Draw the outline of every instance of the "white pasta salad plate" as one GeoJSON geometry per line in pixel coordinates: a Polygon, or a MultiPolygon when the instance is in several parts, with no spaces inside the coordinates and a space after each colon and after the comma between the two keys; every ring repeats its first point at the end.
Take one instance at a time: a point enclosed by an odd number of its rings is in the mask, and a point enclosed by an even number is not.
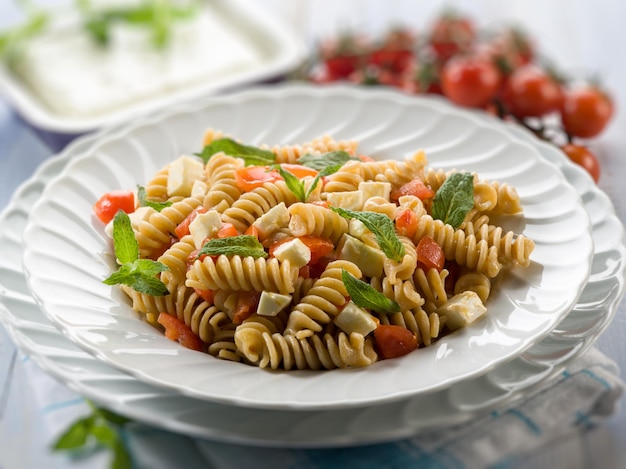
{"type": "Polygon", "coordinates": [[[63,172],[49,183],[31,214],[25,234],[24,264],[29,287],[44,312],[67,337],[98,358],[150,384],[209,401],[257,408],[308,409],[338,408],[386,402],[438,390],[485,373],[523,353],[549,333],[571,309],[588,279],[593,251],[590,222],[578,196],[557,167],[546,161],[534,147],[512,136],[502,124],[479,119],[471,113],[432,100],[413,98],[389,91],[371,92],[356,88],[336,87],[285,86],[258,89],[217,98],[140,122],[99,138],[87,153],[68,163],[63,172]],[[358,140],[358,152],[378,160],[411,158],[417,150],[424,149],[430,168],[474,172],[481,181],[498,181],[516,188],[524,215],[502,216],[504,227],[535,242],[527,267],[508,268],[493,281],[484,317],[400,358],[375,361],[372,365],[325,370],[270,370],[218,358],[182,347],[144,320],[132,308],[128,297],[117,287],[102,283],[117,268],[105,227],[93,216],[92,207],[102,194],[148,184],[158,172],[180,156],[202,151],[202,138],[207,128],[219,129],[250,145],[298,144],[329,134],[338,140],[358,140]]]}

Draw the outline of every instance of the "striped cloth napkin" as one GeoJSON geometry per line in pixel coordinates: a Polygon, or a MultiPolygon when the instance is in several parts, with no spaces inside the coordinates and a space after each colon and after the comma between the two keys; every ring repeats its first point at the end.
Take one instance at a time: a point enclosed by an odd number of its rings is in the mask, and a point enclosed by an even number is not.
{"type": "MultiPolygon", "coordinates": [[[[123,440],[129,452],[133,467],[154,469],[165,468],[297,468],[408,468],[473,468],[540,467],[532,459],[537,453],[550,463],[542,467],[589,468],[578,444],[588,430],[613,412],[624,387],[614,363],[596,349],[592,349],[572,363],[568,369],[513,407],[500,409],[464,424],[421,434],[413,438],[390,443],[344,448],[318,449],[281,449],[246,446],[191,438],[133,422],[124,426],[123,440]]],[[[0,326],[0,427],[0,469],[57,468],[62,469],[109,468],[112,460],[111,452],[100,450],[69,454],[50,451],[50,446],[75,420],[90,413],[90,408],[84,399],[40,370],[34,362],[13,347],[6,334],[0,326]]]]}

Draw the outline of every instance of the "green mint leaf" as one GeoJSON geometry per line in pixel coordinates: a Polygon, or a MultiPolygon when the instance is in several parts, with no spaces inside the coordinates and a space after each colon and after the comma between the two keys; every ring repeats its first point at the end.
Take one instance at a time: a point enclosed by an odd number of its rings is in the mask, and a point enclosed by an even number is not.
{"type": "Polygon", "coordinates": [[[322,177],[325,177],[335,173],[344,165],[342,164],[327,166],[318,172],[311,184],[305,195],[305,202],[317,186],[322,177]]]}
{"type": "Polygon", "coordinates": [[[48,25],[49,17],[46,13],[40,12],[30,12],[27,21],[23,24],[17,26],[7,30],[0,34],[0,58],[6,59],[9,64],[16,59],[19,53],[20,46],[28,39],[35,36],[45,29],[48,25]]]}
{"type": "Polygon", "coordinates": [[[168,271],[169,269],[166,265],[160,262],[149,259],[137,259],[133,264],[136,270],[144,275],[149,276],[154,276],[159,273],[164,271],[168,271]]]}
{"type": "Polygon", "coordinates": [[[473,182],[474,176],[470,173],[452,173],[445,181],[436,193],[433,201],[431,213],[432,217],[440,220],[456,229],[461,225],[467,214],[474,206],[473,194],[474,194],[473,182]]]}
{"type": "Polygon", "coordinates": [[[106,447],[113,449],[118,439],[117,431],[105,422],[103,423],[99,423],[94,425],[91,430],[91,434],[94,436],[98,443],[106,447]]]}
{"type": "Polygon", "coordinates": [[[342,280],[351,299],[357,306],[375,311],[381,313],[392,313],[399,312],[401,309],[397,303],[376,290],[367,283],[360,280],[355,277],[348,272],[342,269],[342,280]]]}
{"type": "Polygon", "coordinates": [[[306,154],[299,158],[298,163],[305,166],[321,171],[329,166],[341,165],[339,167],[343,166],[347,161],[354,160],[358,161],[358,158],[352,156],[348,153],[344,151],[335,151],[319,155],[306,154]]]}
{"type": "Polygon", "coordinates": [[[95,411],[96,411],[98,416],[102,418],[108,422],[117,425],[122,425],[131,421],[131,420],[125,417],[119,415],[106,409],[102,408],[98,408],[94,407],[95,411]]]}
{"type": "Polygon", "coordinates": [[[401,261],[405,253],[404,247],[397,235],[392,221],[386,215],[374,212],[356,211],[335,207],[329,207],[335,212],[347,219],[355,218],[362,222],[375,236],[380,247],[387,257],[397,262],[401,261]]]}
{"type": "Polygon", "coordinates": [[[163,282],[159,279],[153,276],[147,275],[141,272],[140,273],[133,275],[127,285],[134,289],[135,291],[153,296],[165,296],[169,294],[169,291],[163,282]]]}
{"type": "Polygon", "coordinates": [[[53,450],[65,450],[76,449],[82,447],[86,444],[92,428],[95,422],[95,418],[92,414],[91,416],[81,418],[74,422],[59,438],[53,446],[53,450]]]}
{"type": "Polygon", "coordinates": [[[132,469],[132,462],[129,454],[126,448],[121,439],[119,437],[114,446],[114,455],[113,460],[111,466],[112,469],[132,469]]]}
{"type": "Polygon", "coordinates": [[[277,169],[280,175],[284,180],[288,189],[293,193],[300,202],[306,202],[307,196],[308,194],[305,193],[304,181],[297,178],[294,174],[283,168],[279,165],[273,165],[272,168],[277,169]]]}
{"type": "Polygon", "coordinates": [[[137,185],[137,193],[139,205],[143,207],[150,207],[159,212],[165,208],[172,205],[171,201],[162,202],[152,201],[148,200],[144,186],[137,185]]]}
{"type": "Polygon", "coordinates": [[[263,246],[255,236],[247,235],[212,239],[206,243],[198,253],[198,257],[205,255],[214,256],[223,254],[229,256],[237,255],[243,257],[265,258],[269,256],[264,250],[263,246]]]}
{"type": "Polygon", "coordinates": [[[201,153],[195,154],[202,158],[206,165],[211,156],[222,151],[227,155],[243,159],[246,166],[262,166],[276,164],[276,155],[270,151],[264,150],[257,147],[249,146],[241,144],[229,138],[216,139],[208,145],[204,147],[201,153]]]}
{"type": "Polygon", "coordinates": [[[115,216],[113,222],[113,235],[115,254],[120,263],[123,264],[134,262],[139,256],[139,251],[138,244],[136,240],[129,216],[124,211],[119,210],[115,216]]]}

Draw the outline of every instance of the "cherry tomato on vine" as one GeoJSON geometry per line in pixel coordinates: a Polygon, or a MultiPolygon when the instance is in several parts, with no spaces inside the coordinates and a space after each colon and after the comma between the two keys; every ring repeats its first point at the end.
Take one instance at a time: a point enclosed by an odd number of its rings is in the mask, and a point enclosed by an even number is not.
{"type": "Polygon", "coordinates": [[[560,84],[546,72],[535,65],[528,64],[513,71],[506,82],[503,94],[503,100],[509,112],[518,118],[533,117],[540,117],[558,110],[563,102],[563,93],[560,84]]]}
{"type": "Polygon", "coordinates": [[[609,96],[597,87],[588,85],[566,91],[561,111],[561,119],[565,130],[569,135],[582,138],[591,138],[596,136],[603,131],[613,114],[613,104],[609,96]]]}
{"type": "Polygon", "coordinates": [[[456,104],[469,107],[484,107],[495,97],[500,88],[501,76],[496,66],[488,60],[475,55],[461,55],[451,58],[443,67],[441,73],[441,83],[443,94],[456,104]]]}
{"type": "Polygon", "coordinates": [[[561,148],[570,159],[570,160],[586,169],[597,184],[599,180],[600,176],[600,165],[595,155],[585,146],[574,144],[567,144],[561,147],[561,148]]]}
{"type": "Polygon", "coordinates": [[[467,51],[475,40],[476,36],[475,27],[470,19],[454,13],[448,13],[443,15],[435,21],[432,27],[429,38],[429,43],[433,50],[440,60],[445,61],[460,52],[467,51]]]}

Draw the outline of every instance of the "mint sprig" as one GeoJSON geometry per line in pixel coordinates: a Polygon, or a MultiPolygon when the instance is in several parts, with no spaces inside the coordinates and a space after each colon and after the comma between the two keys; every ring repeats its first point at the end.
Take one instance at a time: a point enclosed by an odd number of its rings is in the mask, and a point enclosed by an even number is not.
{"type": "Polygon", "coordinates": [[[32,10],[27,13],[28,15],[26,22],[5,31],[0,34],[0,58],[5,59],[10,66],[17,58],[20,49],[25,41],[37,35],[47,27],[49,21],[49,17],[47,13],[32,10]]]}
{"type": "Polygon", "coordinates": [[[341,151],[334,151],[319,155],[305,154],[297,160],[299,164],[321,171],[330,166],[334,166],[338,165],[343,166],[347,161],[354,160],[359,161],[358,158],[352,156],[348,153],[340,150],[341,151]]]}
{"type": "Polygon", "coordinates": [[[121,265],[119,269],[102,282],[108,285],[124,284],[141,293],[156,296],[164,296],[170,294],[164,283],[155,276],[159,273],[170,269],[165,264],[148,259],[139,259],[139,247],[132,228],[129,216],[124,211],[119,210],[113,219],[113,237],[115,254],[121,265]]]}
{"type": "Polygon", "coordinates": [[[452,173],[443,183],[436,193],[432,205],[431,214],[434,219],[440,220],[456,229],[462,224],[467,214],[474,206],[474,189],[473,182],[474,178],[472,174],[464,172],[465,173],[452,173]]]}
{"type": "Polygon", "coordinates": [[[318,172],[308,189],[305,188],[305,181],[299,179],[292,173],[284,168],[280,165],[273,165],[272,168],[277,170],[285,182],[287,187],[296,197],[301,202],[307,202],[310,196],[317,186],[322,177],[328,176],[335,173],[341,168],[342,164],[337,164],[339,165],[327,166],[318,172]]]}
{"type": "Polygon", "coordinates": [[[342,280],[351,299],[357,306],[375,311],[381,313],[392,313],[399,312],[401,309],[398,303],[376,290],[367,283],[358,279],[342,268],[342,280]]]}
{"type": "Polygon", "coordinates": [[[204,255],[214,256],[221,255],[232,256],[237,255],[243,257],[265,258],[269,256],[265,251],[263,246],[255,236],[249,235],[241,235],[223,238],[215,238],[208,241],[199,251],[197,257],[198,258],[204,255]]]}
{"type": "Polygon", "coordinates": [[[212,141],[209,145],[206,145],[200,153],[195,154],[202,158],[205,164],[216,153],[222,152],[227,155],[243,159],[246,166],[266,166],[276,163],[276,155],[270,151],[261,149],[257,147],[244,145],[237,142],[229,138],[223,138],[212,141]]]}
{"type": "Polygon", "coordinates": [[[143,186],[137,185],[137,193],[139,205],[143,207],[150,207],[159,212],[165,208],[172,205],[171,201],[162,202],[154,201],[149,200],[147,197],[145,188],[143,186]]]}
{"type": "Polygon", "coordinates": [[[334,211],[346,219],[354,218],[360,221],[374,234],[381,249],[387,257],[397,262],[401,261],[405,254],[404,246],[401,242],[396,233],[393,223],[386,215],[374,212],[360,211],[356,211],[335,207],[329,207],[334,211]]]}
{"type": "Polygon", "coordinates": [[[102,46],[108,45],[110,41],[110,32],[113,25],[122,22],[142,26],[150,29],[153,43],[157,48],[164,48],[170,40],[172,27],[175,21],[191,18],[197,14],[198,10],[197,2],[191,2],[187,5],[179,6],[170,0],[163,0],[144,2],[140,6],[126,8],[92,9],[89,1],[83,0],[77,3],[84,17],[84,27],[87,32],[96,43],[102,46]]]}
{"type": "Polygon", "coordinates": [[[92,412],[88,416],[79,418],[57,439],[52,448],[56,451],[73,451],[93,444],[94,451],[99,445],[107,448],[113,452],[112,468],[121,469],[130,469],[132,465],[130,456],[124,444],[121,433],[123,425],[131,420],[104,409],[96,407],[93,403],[87,400],[92,412]]]}

